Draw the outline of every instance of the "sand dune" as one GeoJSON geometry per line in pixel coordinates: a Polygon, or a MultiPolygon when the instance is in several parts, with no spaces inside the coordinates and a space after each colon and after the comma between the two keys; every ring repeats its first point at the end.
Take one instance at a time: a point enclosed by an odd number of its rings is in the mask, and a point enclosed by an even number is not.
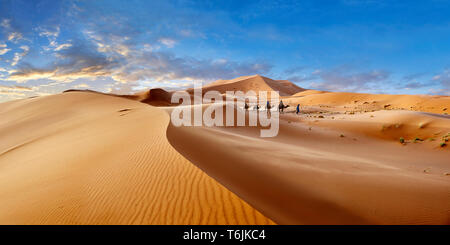
{"type": "MultiPolygon", "coordinates": [[[[450,103],[449,96],[385,95],[304,90],[285,80],[274,80],[256,75],[227,80],[219,80],[204,87],[203,91],[279,91],[285,103],[291,105],[280,116],[280,132],[274,138],[259,138],[260,127],[176,127],[169,123],[169,114],[174,108],[170,101],[171,93],[160,89],[153,89],[130,95],[112,95],[90,91],[70,91],[57,95],[0,103],[0,224],[275,224],[402,224],[450,224],[450,167],[448,163],[450,147],[445,145],[450,138],[450,118],[447,114],[450,103]],[[301,105],[300,114],[293,113],[297,104],[301,105]]],[[[234,113],[248,113],[236,107],[234,113]]]]}
{"type": "MultiPolygon", "coordinates": [[[[167,135],[171,144],[188,159],[274,221],[280,224],[450,224],[450,167],[447,163],[449,148],[439,146],[450,134],[450,117],[444,114],[450,101],[448,96],[384,95],[341,93],[307,90],[283,97],[284,102],[291,105],[281,116],[280,134],[273,138],[259,138],[259,128],[243,127],[169,127],[167,135]],[[293,113],[297,102],[303,106],[300,115],[293,113]],[[398,141],[404,137],[403,145],[398,141]]],[[[214,83],[212,87],[226,85],[238,90],[247,90],[246,86],[233,79],[233,82],[222,81],[214,83]]]]}
{"type": "Polygon", "coordinates": [[[173,92],[170,92],[160,88],[150,89],[141,91],[133,94],[120,94],[104,93],[91,90],[86,90],[72,89],[64,91],[64,93],[71,92],[86,92],[105,95],[117,97],[124,98],[140,102],[154,106],[170,106],[179,105],[176,103],[171,103],[171,97],[173,92]]]}
{"type": "Polygon", "coordinates": [[[172,148],[166,138],[166,129],[169,122],[169,116],[162,110],[131,100],[89,92],[70,92],[62,94],[16,101],[0,104],[0,203],[0,224],[268,224],[272,222],[197,168],[172,148]]]}
{"type": "Polygon", "coordinates": [[[312,90],[298,93],[288,99],[289,102],[296,105],[298,102],[302,105],[329,105],[350,111],[368,111],[385,109],[390,110],[407,110],[428,112],[444,114],[449,112],[450,108],[450,96],[428,95],[400,95],[378,94],[349,93],[347,92],[323,92],[312,90]]]}
{"type": "MultiPolygon", "coordinates": [[[[258,128],[229,127],[225,128],[207,128],[169,127],[168,138],[172,145],[188,159],[259,210],[279,224],[450,224],[450,186],[448,158],[448,150],[431,150],[418,144],[405,147],[397,143],[387,143],[355,133],[340,137],[341,131],[310,126],[283,119],[279,135],[274,138],[259,138],[258,128]]],[[[448,122],[443,129],[450,131],[448,122]]],[[[359,126],[364,127],[364,123],[360,122],[359,126]]]]}
{"type": "Polygon", "coordinates": [[[172,105],[171,100],[172,93],[166,91],[162,89],[151,89],[146,92],[144,97],[140,100],[139,101],[143,103],[149,104],[155,106],[167,106],[172,105]]]}
{"type": "MultiPolygon", "coordinates": [[[[203,87],[203,93],[213,90],[221,93],[225,93],[227,91],[238,91],[247,92],[251,90],[257,93],[260,91],[279,91],[279,95],[282,96],[292,95],[299,92],[305,90],[299,87],[292,83],[286,80],[280,80],[276,81],[266,77],[258,75],[254,75],[252,76],[248,76],[240,77],[230,80],[219,80],[203,87]]],[[[187,91],[192,93],[194,89],[188,89],[187,91]]]]}
{"type": "MultiPolygon", "coordinates": [[[[400,137],[404,139],[406,143],[421,143],[428,146],[438,148],[442,138],[450,132],[450,128],[449,124],[450,116],[428,113],[397,110],[387,111],[379,111],[368,113],[362,113],[354,115],[348,115],[330,114],[320,113],[324,117],[319,120],[315,117],[303,120],[310,125],[325,127],[342,130],[342,132],[351,132],[360,134],[366,136],[371,136],[378,139],[382,139],[399,142],[400,137]]],[[[293,121],[297,121],[295,117],[287,117],[293,121]]]]}

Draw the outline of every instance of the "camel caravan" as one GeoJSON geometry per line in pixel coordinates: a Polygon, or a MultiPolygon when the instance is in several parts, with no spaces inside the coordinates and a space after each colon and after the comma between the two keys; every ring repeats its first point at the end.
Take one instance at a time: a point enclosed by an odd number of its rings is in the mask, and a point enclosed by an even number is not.
{"type": "MultiPolygon", "coordinates": [[[[255,105],[251,107],[246,101],[243,108],[243,109],[248,110],[267,111],[273,111],[277,109],[278,109],[278,112],[284,112],[284,108],[285,109],[291,106],[289,105],[285,105],[281,99],[279,105],[278,103],[278,108],[275,106],[271,105],[269,101],[267,101],[265,108],[262,107],[258,104],[255,105]]],[[[296,114],[300,113],[299,112],[299,105],[298,103],[296,110],[296,114]]]]}

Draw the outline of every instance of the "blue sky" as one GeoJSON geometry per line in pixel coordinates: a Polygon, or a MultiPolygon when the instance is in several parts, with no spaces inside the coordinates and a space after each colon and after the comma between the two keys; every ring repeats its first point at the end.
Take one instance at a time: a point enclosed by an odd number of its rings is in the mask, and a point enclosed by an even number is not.
{"type": "Polygon", "coordinates": [[[105,92],[128,93],[146,88],[155,87],[173,88],[189,86],[193,80],[207,82],[219,79],[229,79],[244,75],[259,74],[275,79],[287,79],[305,88],[338,91],[408,94],[433,94],[450,95],[450,1],[442,0],[416,1],[359,0],[309,1],[113,1],[52,1],[0,0],[0,101],[57,93],[70,88],[91,89],[105,92]]]}

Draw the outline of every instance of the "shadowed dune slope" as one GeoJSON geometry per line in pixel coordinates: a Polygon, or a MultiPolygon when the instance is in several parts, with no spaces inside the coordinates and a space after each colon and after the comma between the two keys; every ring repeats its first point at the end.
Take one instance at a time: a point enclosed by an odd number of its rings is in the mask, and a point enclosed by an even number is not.
{"type": "Polygon", "coordinates": [[[178,105],[171,103],[171,99],[172,93],[160,88],[151,89],[142,91],[132,94],[120,94],[104,93],[96,91],[90,90],[84,90],[72,89],[64,91],[64,93],[71,92],[86,92],[107,95],[117,97],[124,98],[148,104],[154,106],[167,106],[178,105]]]}
{"type": "Polygon", "coordinates": [[[0,104],[0,199],[0,224],[272,224],[272,222],[196,167],[171,147],[166,138],[166,131],[169,120],[167,113],[157,108],[131,100],[96,93],[82,92],[68,92],[62,94],[15,101],[0,104]]]}
{"type": "Polygon", "coordinates": [[[168,106],[172,105],[171,103],[171,99],[172,93],[164,90],[163,89],[155,88],[156,89],[151,89],[145,93],[145,94],[144,98],[140,100],[140,102],[148,104],[155,106],[168,106]]]}

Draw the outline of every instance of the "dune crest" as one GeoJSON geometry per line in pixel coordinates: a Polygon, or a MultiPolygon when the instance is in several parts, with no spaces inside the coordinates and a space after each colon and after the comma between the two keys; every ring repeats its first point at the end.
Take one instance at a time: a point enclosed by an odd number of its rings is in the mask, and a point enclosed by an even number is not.
{"type": "MultiPolygon", "coordinates": [[[[280,96],[292,95],[299,92],[304,90],[293,83],[289,81],[285,80],[273,80],[269,78],[263,76],[257,75],[247,76],[240,77],[230,80],[219,80],[212,83],[206,85],[202,88],[202,92],[205,93],[208,91],[218,91],[223,94],[227,91],[241,91],[243,92],[254,91],[257,93],[260,91],[279,91],[280,96]]],[[[193,89],[186,90],[191,93],[193,92],[193,89]]]]}

